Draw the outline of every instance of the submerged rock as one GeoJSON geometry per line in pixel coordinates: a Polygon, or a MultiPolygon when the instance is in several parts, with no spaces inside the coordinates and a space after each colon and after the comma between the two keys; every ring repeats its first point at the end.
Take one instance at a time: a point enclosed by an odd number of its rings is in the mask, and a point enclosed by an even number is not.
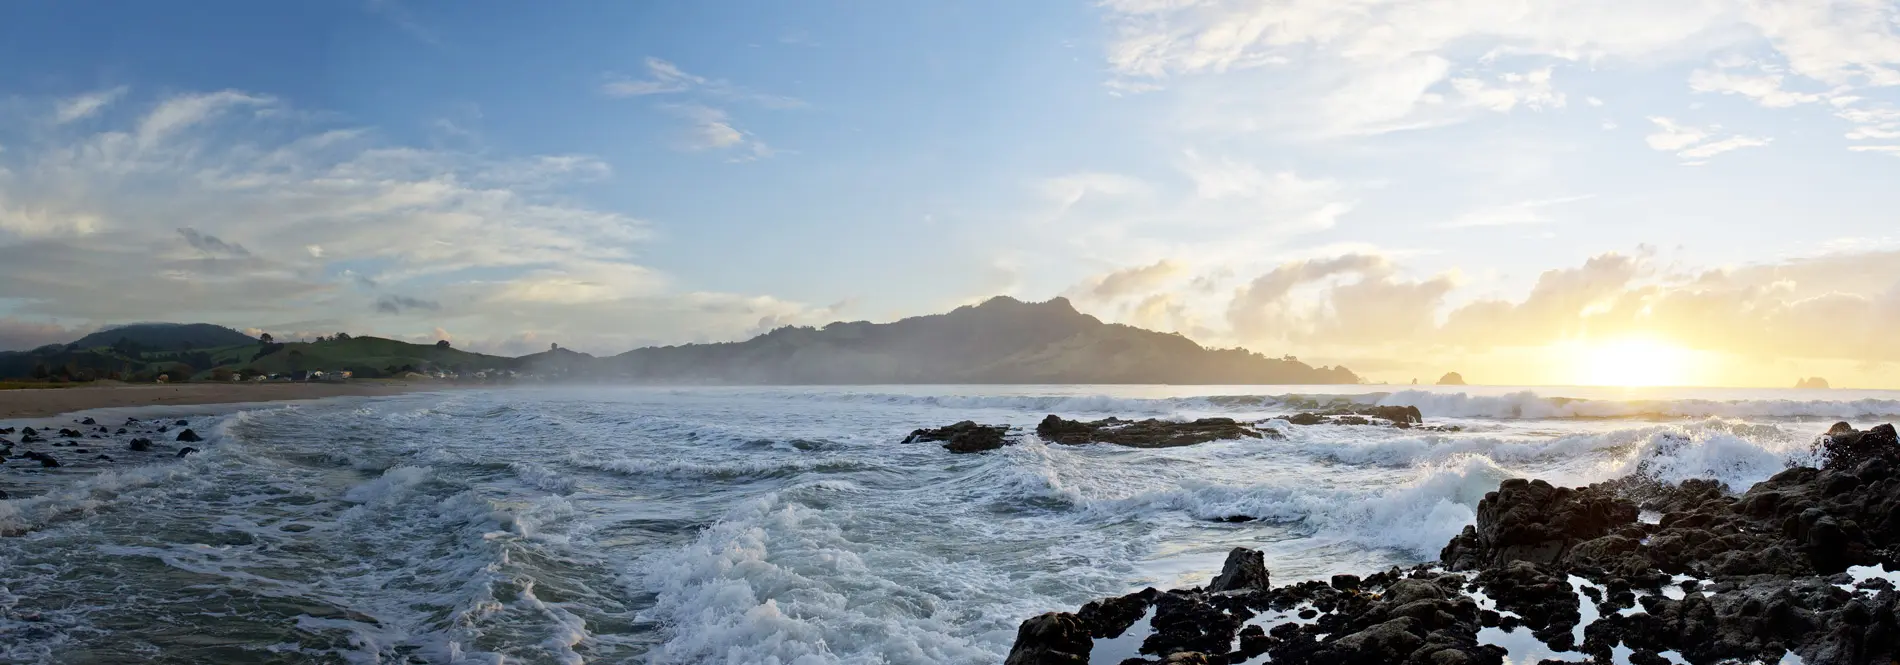
{"type": "Polygon", "coordinates": [[[153,444],[149,439],[143,438],[134,438],[129,443],[128,447],[130,451],[140,452],[151,451],[153,444]]]}
{"type": "Polygon", "coordinates": [[[1227,418],[1205,418],[1187,422],[1179,422],[1150,419],[1136,421],[1111,418],[1093,421],[1075,421],[1049,415],[1036,427],[1036,435],[1052,443],[1071,445],[1106,443],[1141,448],[1161,448],[1185,446],[1219,440],[1274,438],[1283,438],[1277,431],[1259,428],[1227,418]]]}
{"type": "Polygon", "coordinates": [[[1006,437],[1009,428],[1005,425],[982,425],[967,420],[940,428],[914,430],[903,443],[926,442],[942,442],[945,449],[955,453],[966,453],[993,450],[1011,442],[1006,437]]]}
{"type": "Polygon", "coordinates": [[[178,450],[176,454],[176,457],[182,458],[201,451],[193,447],[186,446],[178,450]]]}
{"type": "Polygon", "coordinates": [[[203,439],[192,429],[185,429],[178,433],[175,440],[181,442],[199,442],[203,439]]]}

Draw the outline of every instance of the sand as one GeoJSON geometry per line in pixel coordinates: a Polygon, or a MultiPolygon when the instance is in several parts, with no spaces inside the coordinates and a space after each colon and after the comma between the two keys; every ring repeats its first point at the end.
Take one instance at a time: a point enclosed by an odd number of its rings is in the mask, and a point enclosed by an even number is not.
{"type": "Polygon", "coordinates": [[[198,405],[300,400],[347,396],[376,396],[423,390],[443,389],[450,386],[425,383],[367,381],[346,383],[263,383],[88,386],[52,389],[18,389],[0,390],[0,418],[34,418],[99,408],[163,405],[198,405]]]}

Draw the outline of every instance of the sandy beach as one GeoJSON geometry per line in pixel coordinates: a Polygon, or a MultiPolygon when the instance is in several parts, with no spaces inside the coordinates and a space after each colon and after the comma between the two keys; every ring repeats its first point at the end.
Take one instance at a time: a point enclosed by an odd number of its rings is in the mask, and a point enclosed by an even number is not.
{"type": "Polygon", "coordinates": [[[22,418],[43,417],[90,409],[162,405],[198,405],[315,399],[333,397],[390,395],[420,390],[441,389],[446,385],[410,383],[354,382],[336,383],[198,384],[93,386],[51,389],[20,389],[0,390],[0,418],[22,418]]]}

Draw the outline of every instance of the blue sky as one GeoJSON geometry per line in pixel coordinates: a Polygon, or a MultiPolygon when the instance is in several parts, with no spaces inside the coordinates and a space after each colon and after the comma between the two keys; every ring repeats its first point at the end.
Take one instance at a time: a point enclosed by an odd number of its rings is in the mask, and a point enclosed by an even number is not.
{"type": "Polygon", "coordinates": [[[1064,294],[1098,317],[1349,367],[1394,382],[1457,367],[1504,382],[1562,381],[1565,367],[1523,361],[1562,346],[1643,338],[1712,357],[1694,381],[1774,384],[1806,372],[1877,377],[1896,356],[1883,333],[1900,318],[1893,228],[1900,146],[1900,47],[1894,3],[1858,0],[1370,1],[1352,6],[1314,0],[1041,2],[437,3],[379,0],[329,3],[20,3],[1,8],[0,125],[0,267],[0,345],[28,346],[115,321],[189,318],[292,334],[345,330],[520,352],[555,343],[602,353],[644,344],[741,338],[773,326],[932,313],[1001,293],[1037,300],[1064,294]],[[1816,311],[1840,321],[1833,337],[1811,332],[1816,311]]]}

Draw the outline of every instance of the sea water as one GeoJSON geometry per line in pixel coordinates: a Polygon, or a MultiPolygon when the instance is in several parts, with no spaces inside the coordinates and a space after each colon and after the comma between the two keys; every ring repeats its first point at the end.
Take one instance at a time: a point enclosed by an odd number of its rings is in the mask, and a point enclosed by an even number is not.
{"type": "MultiPolygon", "coordinates": [[[[1000,663],[1024,617],[1142,588],[1202,585],[1235,545],[1264,550],[1276,584],[1427,562],[1474,516],[1473,506],[1505,477],[1536,477],[1572,486],[1641,472],[1666,481],[1714,477],[1740,490],[1808,457],[1811,439],[1837,419],[1864,427],[1900,416],[1900,394],[1850,391],[1672,390],[1326,387],[1060,387],[640,388],[591,386],[452,391],[280,405],[90,411],[108,425],[130,417],[188,417],[207,440],[185,459],[42,470],[22,459],[0,468],[0,588],[0,663],[1000,663]],[[1292,411],[1286,394],[1418,406],[1431,423],[1462,427],[1451,433],[1368,426],[1282,426],[1286,440],[1250,439],[1159,450],[1021,443],[983,454],[954,455],[933,444],[901,444],[908,431],[966,420],[1032,428],[1043,416],[1261,419],[1292,411]]],[[[73,416],[0,425],[66,424],[73,416]]]]}

